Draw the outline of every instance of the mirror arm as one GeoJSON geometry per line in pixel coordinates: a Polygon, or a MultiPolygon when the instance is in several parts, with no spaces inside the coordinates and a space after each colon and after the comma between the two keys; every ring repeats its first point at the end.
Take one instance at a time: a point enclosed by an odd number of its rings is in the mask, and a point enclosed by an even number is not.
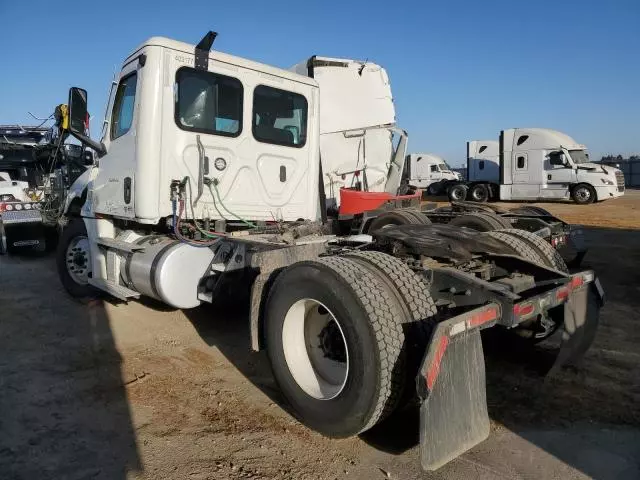
{"type": "Polygon", "coordinates": [[[85,135],[78,133],[74,132],[70,132],[74,137],[82,143],[90,147],[95,150],[99,158],[106,154],[106,148],[102,142],[98,142],[85,135]]]}

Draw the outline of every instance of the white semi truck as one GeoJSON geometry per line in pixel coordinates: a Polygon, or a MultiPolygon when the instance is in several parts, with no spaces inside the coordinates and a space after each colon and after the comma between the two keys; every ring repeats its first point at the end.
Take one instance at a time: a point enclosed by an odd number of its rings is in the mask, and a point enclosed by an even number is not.
{"type": "MultiPolygon", "coordinates": [[[[211,50],[216,34],[210,31],[196,46],[157,36],[149,39],[126,57],[107,107],[102,140],[93,140],[83,133],[88,104],[86,90],[71,88],[69,98],[69,133],[98,153],[97,163],[73,185],[65,211],[66,225],[59,243],[57,262],[61,282],[71,295],[83,300],[99,290],[125,302],[146,295],[178,308],[192,308],[217,299],[225,289],[250,288],[248,315],[252,348],[267,350],[273,373],[295,416],[304,424],[330,437],[346,437],[368,430],[413,397],[420,400],[421,461],[425,469],[436,469],[489,436],[484,359],[479,329],[495,326],[523,333],[563,329],[556,367],[579,358],[593,340],[604,295],[592,270],[570,273],[540,237],[518,231],[477,232],[448,225],[432,225],[416,210],[394,207],[395,197],[381,202],[387,214],[414,219],[406,225],[388,224],[365,235],[342,234],[343,219],[329,215],[324,200],[320,158],[320,89],[315,79],[211,50]]],[[[358,191],[342,189],[340,195],[359,195],[358,191]]]]}
{"type": "Polygon", "coordinates": [[[413,153],[406,156],[405,170],[404,175],[409,185],[420,189],[424,189],[428,195],[438,195],[444,191],[444,186],[453,181],[459,181],[463,179],[460,174],[453,171],[444,159],[434,154],[426,153],[413,153]]]}
{"type": "Polygon", "coordinates": [[[587,148],[565,134],[554,130],[542,128],[515,128],[502,131],[498,141],[471,141],[467,143],[467,182],[448,185],[449,197],[454,200],[460,200],[466,197],[474,201],[501,200],[572,200],[579,204],[586,204],[618,197],[625,193],[624,176],[619,169],[590,162],[587,148]]]}

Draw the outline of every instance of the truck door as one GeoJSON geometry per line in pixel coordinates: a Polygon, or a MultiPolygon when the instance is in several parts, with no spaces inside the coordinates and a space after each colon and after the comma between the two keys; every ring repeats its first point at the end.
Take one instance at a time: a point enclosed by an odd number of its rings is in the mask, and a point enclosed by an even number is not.
{"type": "Polygon", "coordinates": [[[570,188],[572,184],[576,182],[576,172],[569,163],[562,151],[551,151],[545,157],[543,165],[543,174],[544,176],[541,189],[541,197],[545,198],[566,199],[570,198],[570,188]]]}
{"type": "Polygon", "coordinates": [[[109,125],[103,139],[108,152],[99,162],[100,166],[97,177],[93,180],[92,200],[94,212],[128,218],[134,217],[134,200],[133,189],[136,153],[137,107],[138,101],[136,93],[140,75],[138,62],[132,62],[123,69],[115,94],[111,110],[109,125]]]}
{"type": "Polygon", "coordinates": [[[429,167],[429,178],[427,184],[430,184],[435,183],[441,181],[443,177],[443,173],[440,170],[438,165],[436,164],[430,164],[429,167]]]}
{"type": "Polygon", "coordinates": [[[533,199],[538,198],[540,186],[539,181],[536,177],[533,164],[532,166],[529,161],[529,153],[520,151],[513,152],[512,172],[513,177],[512,198],[516,199],[533,199]]]}
{"type": "Polygon", "coordinates": [[[429,166],[427,161],[421,156],[410,155],[411,171],[411,184],[419,188],[423,188],[427,186],[429,182],[429,166]]]}

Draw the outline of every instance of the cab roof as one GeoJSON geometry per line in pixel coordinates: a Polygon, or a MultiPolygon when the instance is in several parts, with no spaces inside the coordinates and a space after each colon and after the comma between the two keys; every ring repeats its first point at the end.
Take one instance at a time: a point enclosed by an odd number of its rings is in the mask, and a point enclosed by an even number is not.
{"type": "MultiPolygon", "coordinates": [[[[212,48],[208,55],[211,61],[224,63],[257,71],[300,83],[306,84],[311,86],[318,87],[317,82],[311,78],[294,73],[290,71],[221,52],[212,48]]],[[[125,60],[123,64],[130,62],[144,48],[157,46],[191,55],[195,55],[195,45],[179,41],[164,37],[156,36],[148,39],[138,46],[125,60]]]]}

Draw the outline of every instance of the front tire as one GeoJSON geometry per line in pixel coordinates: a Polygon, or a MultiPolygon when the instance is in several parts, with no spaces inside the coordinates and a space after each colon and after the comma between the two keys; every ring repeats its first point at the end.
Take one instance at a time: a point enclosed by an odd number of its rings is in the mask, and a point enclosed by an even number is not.
{"type": "Polygon", "coordinates": [[[307,426],[327,436],[344,437],[355,435],[372,427],[395,409],[401,396],[404,383],[405,361],[402,325],[397,319],[402,315],[396,302],[381,283],[365,268],[346,258],[329,257],[316,260],[296,263],[281,273],[274,284],[268,298],[265,313],[265,330],[268,352],[274,376],[296,417],[307,426]]]}
{"type": "Polygon", "coordinates": [[[579,184],[572,189],[571,196],[576,204],[583,205],[589,204],[594,202],[597,200],[596,193],[595,189],[591,185],[585,184],[579,184]]]}
{"type": "Polygon", "coordinates": [[[56,255],[56,260],[58,273],[60,280],[64,287],[71,296],[80,299],[86,299],[95,296],[96,290],[87,282],[92,274],[89,241],[84,221],[80,218],[73,218],[64,230],[60,238],[56,255]]]}

